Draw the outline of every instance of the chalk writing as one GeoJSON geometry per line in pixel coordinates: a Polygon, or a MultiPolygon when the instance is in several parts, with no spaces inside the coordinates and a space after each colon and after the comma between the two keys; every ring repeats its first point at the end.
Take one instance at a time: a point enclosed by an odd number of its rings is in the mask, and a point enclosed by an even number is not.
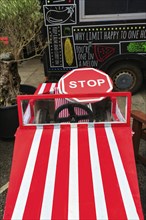
{"type": "Polygon", "coordinates": [[[145,27],[141,26],[136,27],[134,26],[120,26],[116,25],[118,26],[107,27],[109,26],[105,26],[99,27],[95,26],[81,27],[83,28],[78,27],[74,27],[73,31],[74,37],[74,39],[76,43],[80,43],[82,42],[87,43],[90,41],[94,43],[109,43],[114,42],[114,43],[125,40],[129,40],[146,39],[146,31],[145,27]]]}
{"type": "Polygon", "coordinates": [[[104,34],[104,40],[117,40],[119,37],[119,31],[105,31],[104,34]]]}
{"type": "Polygon", "coordinates": [[[93,50],[92,47],[91,47],[88,45],[77,45],[76,48],[76,54],[78,62],[78,66],[80,67],[85,66],[93,66],[97,67],[98,66],[98,62],[96,58],[93,50]]]}
{"type": "Polygon", "coordinates": [[[62,57],[61,42],[60,38],[58,37],[60,34],[60,30],[58,26],[54,26],[49,28],[49,32],[50,48],[50,54],[51,54],[50,58],[50,62],[51,66],[62,66],[62,57]]]}

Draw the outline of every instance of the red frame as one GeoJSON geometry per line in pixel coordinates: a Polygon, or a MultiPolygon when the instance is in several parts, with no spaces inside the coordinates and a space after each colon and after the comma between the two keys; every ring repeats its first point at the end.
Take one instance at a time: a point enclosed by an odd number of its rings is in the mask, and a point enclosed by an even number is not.
{"type": "MultiPolygon", "coordinates": [[[[21,95],[17,97],[18,109],[19,123],[20,127],[28,127],[23,124],[22,114],[21,101],[24,100],[30,100],[31,102],[31,99],[36,100],[39,98],[39,100],[42,99],[49,99],[62,98],[66,98],[83,97],[109,97],[113,98],[120,97],[127,97],[127,113],[126,122],[124,123],[119,123],[121,122],[116,123],[112,123],[113,125],[115,124],[121,126],[130,126],[130,121],[131,103],[131,93],[129,92],[108,92],[110,93],[105,93],[83,94],[74,94],[76,95],[70,94],[49,94],[31,95],[21,95]]],[[[48,125],[44,125],[46,126],[50,126],[49,123],[48,125]]],[[[102,121],[100,124],[104,124],[102,121]]],[[[30,125],[34,127],[36,125],[30,125]]],[[[95,121],[94,123],[96,124],[95,121]]]]}

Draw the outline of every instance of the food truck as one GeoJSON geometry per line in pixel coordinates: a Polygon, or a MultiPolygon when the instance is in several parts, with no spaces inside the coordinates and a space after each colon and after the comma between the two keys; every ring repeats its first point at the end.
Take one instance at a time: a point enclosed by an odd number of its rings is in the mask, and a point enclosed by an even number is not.
{"type": "Polygon", "coordinates": [[[43,3],[44,21],[45,25],[44,32],[48,40],[48,47],[45,51],[43,58],[45,74],[50,83],[59,79],[66,72],[76,68],[85,67],[92,67],[100,69],[109,74],[114,83],[114,91],[127,91],[136,92],[141,87],[146,70],[146,5],[145,0],[118,0],[120,1],[112,0],[51,0],[44,0],[43,3]]]}

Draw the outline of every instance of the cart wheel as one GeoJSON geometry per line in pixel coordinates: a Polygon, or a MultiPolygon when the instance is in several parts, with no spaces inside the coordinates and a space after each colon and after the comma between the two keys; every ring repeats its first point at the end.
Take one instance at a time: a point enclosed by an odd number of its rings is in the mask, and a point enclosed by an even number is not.
{"type": "Polygon", "coordinates": [[[54,114],[54,121],[58,123],[65,122],[75,123],[81,120],[85,120],[87,119],[90,121],[88,122],[93,122],[93,113],[87,106],[77,103],[67,103],[69,104],[65,104],[57,108],[57,109],[54,114]],[[84,115],[79,113],[78,115],[75,111],[75,108],[78,108],[84,110],[87,114],[84,115]],[[67,109],[68,111],[68,116],[64,117],[59,117],[59,114],[64,110],[67,109]]]}

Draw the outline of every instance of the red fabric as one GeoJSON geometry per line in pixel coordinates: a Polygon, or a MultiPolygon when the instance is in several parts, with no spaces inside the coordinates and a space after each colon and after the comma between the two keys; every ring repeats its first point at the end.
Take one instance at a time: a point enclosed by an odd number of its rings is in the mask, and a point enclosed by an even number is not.
{"type": "MultiPolygon", "coordinates": [[[[99,213],[100,209],[97,205],[96,199],[100,198],[102,193],[98,187],[98,182],[94,184],[93,177],[97,170],[93,166],[92,161],[96,165],[97,161],[93,158],[99,157],[99,167],[101,175],[103,191],[105,199],[105,208],[107,212],[108,219],[129,219],[130,214],[131,204],[125,208],[126,201],[122,195],[122,192],[118,180],[118,175],[121,176],[120,169],[116,164],[120,163],[114,159],[113,153],[114,151],[119,153],[121,162],[125,176],[127,182],[132,196],[132,202],[134,205],[134,211],[137,215],[139,219],[143,219],[142,211],[138,186],[131,136],[131,129],[128,127],[120,127],[106,128],[102,126],[95,125],[95,127],[90,128],[88,124],[81,124],[76,127],[71,127],[70,123],[59,127],[50,126],[49,128],[43,128],[41,134],[39,134],[40,130],[32,128],[28,129],[18,129],[16,137],[13,160],[9,187],[7,197],[4,216],[4,220],[9,219],[15,219],[13,215],[15,210],[19,219],[31,220],[30,219],[36,220],[41,219],[41,215],[44,195],[50,200],[50,195],[45,195],[45,187],[49,166],[52,166],[50,161],[51,154],[54,155],[54,151],[57,152],[54,182],[52,186],[53,195],[52,200],[52,206],[47,205],[47,213],[51,212],[51,219],[69,219],[70,213],[69,214],[70,178],[70,172],[74,172],[74,170],[71,171],[71,156],[73,156],[74,163],[73,167],[77,165],[77,171],[72,175],[78,176],[77,186],[78,202],[75,209],[72,207],[73,212],[76,208],[80,219],[101,219],[99,213]],[[23,196],[26,202],[20,200],[20,204],[16,204],[23,184],[24,174],[31,169],[33,170],[27,196],[27,189],[23,196]],[[36,154],[36,159],[34,162],[34,170],[31,166],[27,166],[29,160],[32,155],[31,151],[33,145],[34,150],[33,154],[36,154]],[[112,138],[107,135],[113,133],[115,143],[117,144],[116,151],[112,149],[114,145],[108,140],[112,138]],[[91,151],[94,144],[97,154],[91,156],[91,151]],[[38,132],[40,139],[36,137],[36,141],[34,145],[33,143],[36,132],[38,132]],[[90,137],[90,132],[95,134],[95,139],[90,137]],[[75,152],[75,147],[77,150],[77,155],[71,155],[71,152],[75,152]],[[23,202],[25,207],[16,210],[16,207],[23,206],[23,202]],[[53,137],[54,132],[57,132],[58,136],[53,137]],[[52,146],[53,138],[56,144],[52,146]],[[95,195],[95,191],[98,191],[97,195],[95,195]]],[[[54,163],[55,155],[53,157],[52,163],[54,163]]],[[[98,205],[103,204],[100,200],[98,205]]],[[[127,191],[127,186],[123,189],[127,191]]],[[[54,181],[52,177],[50,181],[54,181]]],[[[76,189],[76,182],[74,182],[75,186],[76,189]]]]}

